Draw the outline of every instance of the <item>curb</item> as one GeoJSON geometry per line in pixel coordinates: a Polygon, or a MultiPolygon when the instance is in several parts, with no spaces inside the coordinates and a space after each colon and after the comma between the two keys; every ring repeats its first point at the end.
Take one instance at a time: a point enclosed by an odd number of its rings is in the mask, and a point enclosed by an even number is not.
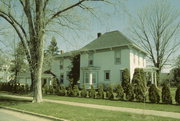
{"type": "Polygon", "coordinates": [[[43,118],[49,119],[55,121],[69,121],[69,120],[57,118],[58,117],[49,116],[41,114],[36,113],[23,110],[13,108],[2,106],[0,106],[0,108],[1,108],[14,111],[27,114],[32,115],[43,118]]]}

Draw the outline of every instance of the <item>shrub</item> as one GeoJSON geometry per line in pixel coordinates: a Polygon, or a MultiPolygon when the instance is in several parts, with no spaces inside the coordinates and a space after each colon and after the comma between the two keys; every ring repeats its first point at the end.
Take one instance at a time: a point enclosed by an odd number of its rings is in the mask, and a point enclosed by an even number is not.
{"type": "Polygon", "coordinates": [[[96,96],[96,92],[92,84],[91,87],[91,88],[89,92],[89,97],[91,98],[95,98],[96,96]]]}
{"type": "Polygon", "coordinates": [[[135,100],[134,99],[134,93],[133,86],[130,84],[127,85],[126,99],[126,100],[131,101],[135,100]]]}
{"type": "Polygon", "coordinates": [[[73,96],[73,90],[71,85],[70,85],[67,90],[67,96],[71,96],[69,97],[73,96]]]}
{"type": "Polygon", "coordinates": [[[136,99],[138,101],[143,102],[145,98],[145,89],[146,91],[145,82],[145,76],[143,70],[144,69],[136,68],[134,72],[133,79],[132,78],[132,83],[134,87],[135,100],[136,99]]]}
{"type": "Polygon", "coordinates": [[[103,85],[100,85],[98,88],[97,98],[102,99],[104,99],[104,90],[103,85]]]}
{"type": "Polygon", "coordinates": [[[163,86],[162,91],[162,102],[166,104],[172,104],[172,99],[169,86],[165,83],[163,86]]]}
{"type": "Polygon", "coordinates": [[[74,85],[73,92],[73,96],[78,97],[79,95],[79,90],[77,85],[74,85]]]}
{"type": "Polygon", "coordinates": [[[123,100],[124,98],[124,91],[121,85],[119,84],[118,84],[115,91],[117,95],[116,98],[120,99],[118,100],[123,100]]]}
{"type": "Polygon", "coordinates": [[[46,83],[45,86],[43,88],[43,94],[48,94],[49,92],[49,88],[46,83]]]}
{"type": "Polygon", "coordinates": [[[66,91],[65,87],[61,85],[58,90],[57,95],[61,96],[65,96],[66,95],[66,91]]]}
{"type": "Polygon", "coordinates": [[[160,101],[160,96],[158,90],[155,85],[156,84],[152,84],[149,89],[148,91],[149,93],[149,101],[152,103],[159,103],[160,101]]]}
{"type": "Polygon", "coordinates": [[[180,104],[180,85],[178,85],[175,96],[175,101],[178,103],[176,104],[180,104]]]}
{"type": "Polygon", "coordinates": [[[48,92],[51,94],[55,94],[53,93],[55,92],[52,85],[50,85],[49,88],[48,92]]]}
{"type": "Polygon", "coordinates": [[[26,84],[25,87],[25,93],[28,93],[30,90],[30,88],[28,84],[26,84]]]}
{"type": "Polygon", "coordinates": [[[81,97],[87,97],[87,91],[84,84],[83,84],[81,92],[81,97]]]}
{"type": "Polygon", "coordinates": [[[126,93],[128,84],[130,84],[130,74],[128,69],[124,69],[126,70],[123,70],[122,75],[122,88],[123,88],[125,93],[126,93]]]}
{"type": "Polygon", "coordinates": [[[106,98],[110,100],[113,100],[114,99],[113,90],[113,89],[111,85],[109,85],[109,87],[107,89],[106,98]]]}

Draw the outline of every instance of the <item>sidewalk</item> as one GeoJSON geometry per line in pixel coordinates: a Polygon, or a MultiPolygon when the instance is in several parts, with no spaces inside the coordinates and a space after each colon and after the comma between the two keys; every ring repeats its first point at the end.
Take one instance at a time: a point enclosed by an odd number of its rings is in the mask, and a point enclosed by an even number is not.
{"type": "MultiPolygon", "coordinates": [[[[131,108],[119,107],[109,106],[101,105],[91,104],[79,103],[75,102],[63,101],[58,100],[42,99],[46,102],[48,102],[62,104],[76,106],[83,107],[92,108],[99,109],[108,110],[115,111],[126,112],[138,114],[150,115],[155,116],[168,117],[173,118],[180,119],[180,113],[172,112],[159,111],[153,110],[149,110],[139,109],[131,108]]],[[[20,96],[6,95],[2,95],[0,96],[13,97],[15,98],[30,99],[31,101],[32,97],[24,97],[20,96]]]]}

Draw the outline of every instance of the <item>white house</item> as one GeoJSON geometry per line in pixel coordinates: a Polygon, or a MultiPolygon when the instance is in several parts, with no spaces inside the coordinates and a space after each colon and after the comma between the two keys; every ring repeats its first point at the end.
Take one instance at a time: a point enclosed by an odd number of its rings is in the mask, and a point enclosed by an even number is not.
{"type": "MultiPolygon", "coordinates": [[[[94,85],[95,88],[97,88],[99,84],[109,84],[113,85],[120,84],[122,80],[122,71],[126,68],[130,70],[130,77],[132,81],[134,70],[136,68],[144,68],[144,70],[150,70],[149,72],[153,71],[149,69],[145,69],[146,67],[146,59],[147,53],[138,46],[133,42],[123,35],[121,32],[117,31],[113,31],[100,35],[102,34],[98,33],[98,37],[96,39],[77,51],[73,51],[62,54],[55,57],[52,66],[51,70],[60,80],[65,86],[68,86],[69,84],[68,74],[71,69],[72,65],[71,62],[74,55],[80,54],[80,85],[85,84],[87,88],[90,88],[90,85],[94,85]]],[[[154,74],[154,76],[152,74],[153,80],[155,76],[154,74]]],[[[154,82],[154,80],[151,81],[154,82]]]]}
{"type": "Polygon", "coordinates": [[[146,52],[144,51],[118,31],[111,31],[113,32],[109,32],[102,35],[98,33],[98,38],[93,41],[81,49],[80,48],[81,53],[80,66],[81,67],[80,74],[80,80],[81,84],[85,84],[87,88],[88,87],[92,84],[96,87],[100,84],[111,84],[113,85],[120,84],[122,80],[122,71],[127,67],[130,71],[130,78],[132,79],[135,67],[136,68],[145,68],[146,66],[146,62],[145,58],[146,56],[146,52]]]}

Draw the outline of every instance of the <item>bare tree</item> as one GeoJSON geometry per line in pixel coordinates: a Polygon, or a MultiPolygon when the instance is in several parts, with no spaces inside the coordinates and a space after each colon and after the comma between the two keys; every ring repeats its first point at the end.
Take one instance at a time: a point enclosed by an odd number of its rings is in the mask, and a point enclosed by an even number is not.
{"type": "Polygon", "coordinates": [[[180,44],[180,42],[177,37],[178,33],[180,36],[180,12],[176,9],[168,2],[165,0],[154,0],[152,4],[150,4],[144,8],[140,9],[140,11],[135,18],[135,20],[136,20],[132,29],[134,40],[148,53],[148,57],[153,64],[154,66],[158,68],[157,73],[159,75],[163,67],[167,62],[170,56],[176,51],[180,44]]]}
{"type": "Polygon", "coordinates": [[[68,26],[68,22],[72,24],[70,19],[67,18],[68,14],[65,14],[77,8],[84,10],[92,11],[91,10],[86,4],[83,4],[88,1],[89,3],[89,0],[83,0],[71,1],[67,2],[70,4],[62,5],[61,2],[63,1],[49,0],[18,0],[20,1],[14,0],[0,0],[1,5],[0,10],[0,17],[1,17],[9,23],[14,29],[18,35],[23,46],[28,60],[33,84],[33,102],[40,102],[42,101],[41,80],[41,76],[43,60],[44,52],[43,48],[44,44],[44,36],[46,32],[46,28],[52,24],[53,22],[57,22],[63,26],[68,26]],[[62,23],[62,19],[66,20],[67,25],[62,23]],[[58,3],[59,7],[56,6],[58,3]],[[54,2],[55,4],[52,3],[54,2]],[[23,22],[22,20],[23,17],[23,22]]]}

